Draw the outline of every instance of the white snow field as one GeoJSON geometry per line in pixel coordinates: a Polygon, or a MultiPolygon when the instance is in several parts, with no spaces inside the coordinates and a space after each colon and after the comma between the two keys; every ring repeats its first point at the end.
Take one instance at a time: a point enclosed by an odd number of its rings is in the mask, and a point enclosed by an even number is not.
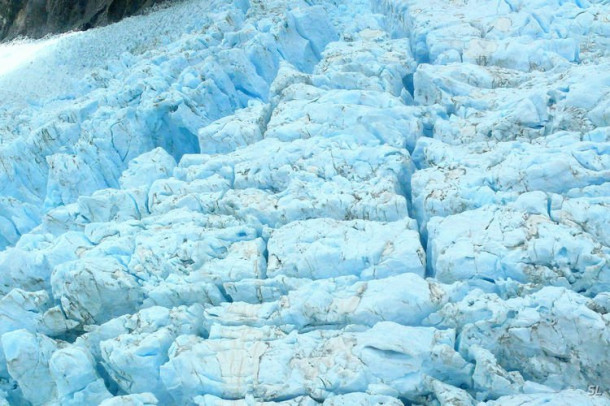
{"type": "Polygon", "coordinates": [[[555,405],[610,405],[610,4],[609,0],[185,0],[104,28],[0,45],[0,405],[192,406],[555,405]]]}

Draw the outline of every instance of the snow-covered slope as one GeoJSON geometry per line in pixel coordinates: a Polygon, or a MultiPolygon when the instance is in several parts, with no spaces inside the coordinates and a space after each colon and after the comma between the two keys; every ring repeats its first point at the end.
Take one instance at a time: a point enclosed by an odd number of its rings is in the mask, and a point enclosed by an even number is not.
{"type": "Polygon", "coordinates": [[[285,0],[186,0],[171,7],[104,28],[0,47],[0,98],[0,396],[10,405],[473,405],[610,405],[610,232],[610,5],[607,1],[285,0]]]}

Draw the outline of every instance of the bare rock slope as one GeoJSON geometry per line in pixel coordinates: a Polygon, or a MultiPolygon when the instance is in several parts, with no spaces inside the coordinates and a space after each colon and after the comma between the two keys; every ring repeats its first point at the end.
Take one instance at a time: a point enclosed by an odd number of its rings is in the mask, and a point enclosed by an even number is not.
{"type": "Polygon", "coordinates": [[[161,0],[0,0],[0,40],[9,39],[19,36],[27,36],[37,38],[43,37],[47,34],[63,32],[75,29],[86,29],[118,21],[125,17],[135,14],[161,0]]]}

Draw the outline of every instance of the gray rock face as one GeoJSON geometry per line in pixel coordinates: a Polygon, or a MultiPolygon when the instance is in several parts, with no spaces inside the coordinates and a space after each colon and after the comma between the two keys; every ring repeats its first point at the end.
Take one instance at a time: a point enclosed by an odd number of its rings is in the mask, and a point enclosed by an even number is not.
{"type": "Polygon", "coordinates": [[[75,29],[86,29],[118,21],[123,18],[137,13],[142,10],[162,0],[0,0],[0,40],[10,39],[19,36],[25,36],[39,38],[47,34],[69,31],[75,29]]]}

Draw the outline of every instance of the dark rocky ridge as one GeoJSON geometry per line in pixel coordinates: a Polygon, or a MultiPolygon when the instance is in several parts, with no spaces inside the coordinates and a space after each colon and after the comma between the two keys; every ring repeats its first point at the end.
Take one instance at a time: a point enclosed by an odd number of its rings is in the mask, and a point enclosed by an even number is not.
{"type": "Polygon", "coordinates": [[[0,40],[12,39],[18,36],[26,36],[34,38],[39,38],[50,33],[57,33],[77,29],[82,30],[115,22],[125,17],[133,15],[161,0],[0,0],[0,40]]]}

